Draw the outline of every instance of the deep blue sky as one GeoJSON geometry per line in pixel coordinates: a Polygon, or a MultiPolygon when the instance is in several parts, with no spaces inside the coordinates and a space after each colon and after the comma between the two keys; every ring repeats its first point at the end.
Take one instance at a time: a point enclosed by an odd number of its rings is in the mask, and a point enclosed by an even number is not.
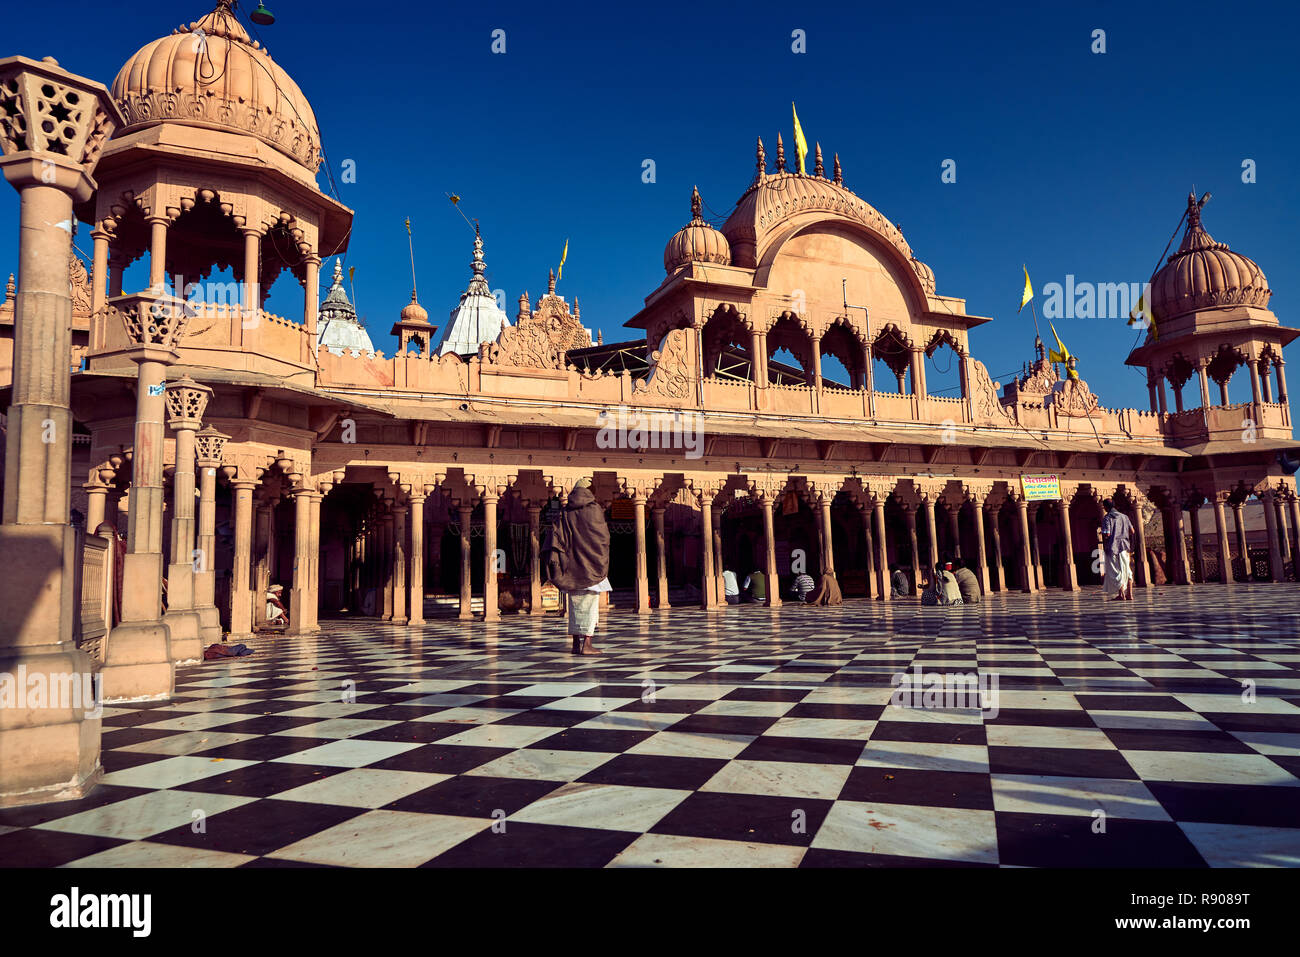
{"type": "MultiPolygon", "coordinates": [[[[273,0],[277,24],[257,30],[277,61],[297,80],[315,108],[341,200],[357,212],[347,262],[355,267],[358,304],[378,347],[392,351],[388,329],[410,294],[404,216],[414,223],[420,299],[442,324],[468,278],[472,233],[443,195],[454,191],[483,228],[491,285],[506,288],[509,314],[524,287],[536,298],[567,237],[571,244],[560,293],[580,297],[585,325],[603,330],[606,342],[635,335],[621,326],[661,280],[663,243],[689,218],[689,189],[697,183],[710,210],[725,217],[753,175],[755,135],[763,135],[772,161],[778,129],[790,146],[790,100],[797,101],[806,135],[842,157],[846,185],[901,225],[916,254],[935,268],[939,293],[967,298],[968,311],[997,319],[972,334],[973,351],[996,377],[1032,358],[1032,319],[1016,314],[1025,261],[1038,288],[1052,281],[1137,282],[1146,280],[1182,211],[1190,187],[1214,192],[1204,222],[1215,238],[1256,259],[1269,277],[1274,312],[1287,324],[1300,291],[1296,213],[1300,179],[1295,38],[1300,22],[1295,3],[1154,3],[846,4],[370,4],[273,0]],[[957,160],[957,184],[940,183],[941,162],[957,160]],[[357,183],[343,184],[339,170],[347,158],[357,162],[357,183]],[[491,54],[491,31],[506,30],[507,54],[491,54]],[[790,52],[794,29],[807,31],[807,54],[790,52]],[[1107,53],[1090,52],[1094,28],[1106,30],[1107,53]],[[657,183],[640,181],[644,158],[657,161],[657,183]],[[1245,157],[1257,162],[1257,183],[1240,181],[1245,157]]],[[[6,9],[4,53],[56,56],[65,67],[108,83],[137,47],[209,11],[209,1],[115,5],[77,1],[6,9]]],[[[1056,324],[1103,404],[1147,406],[1144,378],[1121,364],[1135,336],[1120,320],[1079,319],[1056,324]]],[[[1,192],[0,268],[16,262],[16,197],[1,192]]],[[[298,318],[297,292],[284,280],[273,290],[270,309],[298,318]]]]}

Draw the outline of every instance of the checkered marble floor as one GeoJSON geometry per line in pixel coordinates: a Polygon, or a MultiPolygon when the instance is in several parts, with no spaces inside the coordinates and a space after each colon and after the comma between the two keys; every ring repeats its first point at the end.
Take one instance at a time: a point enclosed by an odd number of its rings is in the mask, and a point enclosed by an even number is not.
{"type": "Polygon", "coordinates": [[[87,800],[0,811],[0,864],[11,866],[894,866],[1300,866],[1300,592],[1292,585],[1207,586],[1142,591],[1134,603],[1104,603],[1098,593],[994,596],[982,606],[947,609],[860,601],[829,609],[736,606],[708,613],[687,607],[643,616],[616,611],[601,626],[601,659],[572,657],[560,618],[511,617],[492,625],[441,620],[410,630],[360,620],[328,622],[319,637],[265,639],[254,656],[182,668],[170,703],[104,709],[104,782],[87,800]],[[891,705],[894,675],[918,665],[927,671],[997,675],[997,712],[891,705]]]}

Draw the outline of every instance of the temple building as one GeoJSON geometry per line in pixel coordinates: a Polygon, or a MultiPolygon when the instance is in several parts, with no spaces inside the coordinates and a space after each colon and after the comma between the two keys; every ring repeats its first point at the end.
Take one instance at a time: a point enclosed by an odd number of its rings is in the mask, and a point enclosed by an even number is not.
{"type": "MultiPolygon", "coordinates": [[[[473,250],[472,277],[457,306],[451,311],[450,320],[437,347],[437,356],[443,356],[450,353],[466,356],[477,353],[482,344],[496,341],[503,330],[511,324],[486,282],[482,238],[476,225],[473,250]]],[[[525,293],[520,303],[527,301],[525,293]]]]}
{"type": "Polygon", "coordinates": [[[334,263],[333,280],[321,305],[318,318],[317,349],[325,349],[337,355],[372,355],[376,352],[368,333],[360,322],[355,309],[343,288],[341,259],[336,258],[334,263]]]}
{"type": "MultiPolygon", "coordinates": [[[[486,283],[482,238],[475,233],[470,280],[440,337],[413,293],[390,296],[398,354],[376,350],[344,291],[339,259],[322,302],[320,263],[346,251],[354,213],[317,186],[321,136],[306,96],[220,1],[204,18],[140,48],[107,91],[121,117],[73,207],[94,248],[88,278],[75,280],[69,406],[83,449],[74,482],[83,514],[74,638],[102,671],[109,700],[170,696],[175,663],[194,660],[208,642],[246,639],[263,625],[267,587],[285,586],[293,633],[314,633],[321,616],[366,615],[413,627],[442,610],[466,620],[544,611],[540,535],[576,481],[586,478],[611,519],[614,602],[644,612],[681,603],[720,607],[724,569],[788,581],[792,571],[837,574],[846,595],[890,602],[890,568],[903,567],[914,590],[941,557],[968,563],[987,593],[1098,585],[1092,562],[1105,497],[1133,516],[1138,532],[1136,583],[1287,579],[1300,555],[1300,514],[1282,350],[1300,331],[1279,323],[1261,267],[1208,236],[1193,198],[1182,243],[1152,284],[1155,327],[1127,360],[1148,373],[1150,408],[1107,408],[1079,374],[1038,356],[1020,379],[1001,390],[970,346],[970,330],[990,322],[945,289],[895,224],[847,186],[839,156],[806,174],[789,169],[779,135],[772,163],[759,139],[752,172],[737,169],[738,204],[720,227],[705,221],[696,190],[687,222],[663,248],[664,279],[626,324],[625,341],[593,344],[577,305],[556,294],[554,274],[534,303],[523,290],[511,323],[486,283]],[[285,268],[302,284],[301,312],[279,317],[264,310],[266,289],[285,268]],[[237,297],[170,296],[174,276],[197,282],[228,267],[238,283],[237,297]],[[926,387],[926,359],[942,351],[956,364],[960,394],[938,395],[926,387]],[[1241,511],[1248,503],[1266,518],[1266,540],[1248,553],[1241,511]],[[209,57],[230,67],[207,80],[191,32],[202,29],[209,57]],[[149,289],[123,288],[125,266],[148,262],[149,289]],[[1030,494],[1040,476],[1055,478],[1056,496],[1030,494]],[[1214,515],[1214,550],[1202,548],[1205,514],[1214,515]],[[844,383],[822,374],[828,356],[848,373],[844,383]],[[119,580],[104,550],[127,549],[119,580]]],[[[7,447],[5,523],[17,490],[16,438],[7,447]]],[[[34,148],[21,139],[0,109],[6,155],[34,148]]]]}

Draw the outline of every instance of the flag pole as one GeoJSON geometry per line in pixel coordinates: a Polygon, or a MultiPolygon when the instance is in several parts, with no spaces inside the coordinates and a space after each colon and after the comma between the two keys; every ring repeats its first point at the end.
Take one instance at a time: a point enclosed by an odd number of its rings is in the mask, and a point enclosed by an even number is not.
{"type": "Polygon", "coordinates": [[[409,215],[404,222],[408,233],[408,248],[410,255],[410,259],[413,284],[413,301],[417,296],[417,288],[413,252],[413,237],[409,215]]]}

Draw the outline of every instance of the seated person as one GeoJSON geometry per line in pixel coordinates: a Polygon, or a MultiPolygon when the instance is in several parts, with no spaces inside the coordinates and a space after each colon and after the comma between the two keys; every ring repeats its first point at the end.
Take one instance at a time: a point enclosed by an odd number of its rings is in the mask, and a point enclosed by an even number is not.
{"type": "Polygon", "coordinates": [[[963,601],[960,589],[952,570],[952,563],[947,563],[941,568],[936,566],[934,578],[939,596],[938,605],[962,605],[963,601]]]}
{"type": "Polygon", "coordinates": [[[728,569],[723,571],[724,587],[724,596],[727,604],[738,604],[740,601],[740,590],[736,575],[734,571],[728,569]]]}
{"type": "Polygon", "coordinates": [[[759,570],[755,570],[744,580],[743,589],[748,593],[748,600],[754,602],[765,602],[767,597],[766,592],[766,578],[765,573],[759,570]]]}
{"type": "Polygon", "coordinates": [[[806,601],[809,594],[815,589],[816,585],[812,577],[805,573],[801,573],[795,577],[791,590],[791,595],[801,601],[806,601]]]}
{"type": "Polygon", "coordinates": [[[842,605],[842,594],[835,576],[828,571],[821,575],[821,580],[814,592],[806,597],[805,601],[812,605],[842,605]]]}
{"type": "Polygon", "coordinates": [[[982,595],[979,581],[972,570],[968,568],[960,561],[955,561],[953,573],[958,585],[963,603],[968,604],[975,604],[981,601],[982,595]]]}
{"type": "Polygon", "coordinates": [[[910,583],[906,574],[900,565],[896,565],[893,570],[892,577],[892,593],[893,597],[903,597],[911,593],[910,583]]]}
{"type": "Polygon", "coordinates": [[[283,585],[278,584],[270,586],[266,595],[266,613],[267,623],[270,625],[287,627],[289,622],[287,612],[282,600],[283,585]]]}

